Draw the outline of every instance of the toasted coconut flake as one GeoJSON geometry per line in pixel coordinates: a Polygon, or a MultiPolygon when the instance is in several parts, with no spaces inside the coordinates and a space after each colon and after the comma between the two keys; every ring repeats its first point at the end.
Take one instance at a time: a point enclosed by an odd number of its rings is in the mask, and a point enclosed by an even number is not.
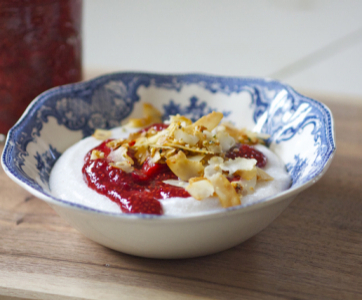
{"type": "Polygon", "coordinates": [[[183,127],[185,127],[192,124],[192,121],[189,119],[185,117],[178,114],[177,115],[171,116],[170,117],[169,123],[181,123],[179,124],[183,127]]]}
{"type": "Polygon", "coordinates": [[[153,156],[152,159],[153,162],[156,163],[161,159],[161,155],[159,151],[156,151],[153,156]]]}
{"type": "Polygon", "coordinates": [[[247,171],[238,171],[234,174],[239,174],[242,179],[247,180],[251,180],[255,178],[256,178],[257,174],[257,169],[255,168],[251,169],[253,170],[247,171]]]}
{"type": "Polygon", "coordinates": [[[128,123],[126,124],[127,126],[136,128],[143,127],[150,125],[154,123],[158,123],[162,122],[162,115],[160,111],[155,108],[155,107],[148,103],[144,103],[143,106],[143,113],[144,117],[142,118],[136,118],[130,119],[128,123]]]}
{"type": "Polygon", "coordinates": [[[125,145],[123,145],[117,149],[116,150],[111,152],[108,156],[108,160],[109,160],[116,163],[117,162],[128,161],[129,163],[129,164],[133,165],[134,163],[133,159],[130,157],[129,157],[127,153],[128,149],[125,145]]]}
{"type": "Polygon", "coordinates": [[[149,139],[145,137],[141,136],[142,137],[137,138],[135,142],[134,147],[138,147],[145,146],[149,145],[149,139]]]}
{"type": "Polygon", "coordinates": [[[205,157],[205,155],[194,155],[192,156],[188,156],[188,159],[192,161],[198,161],[198,162],[202,161],[205,157]]]}
{"type": "Polygon", "coordinates": [[[175,148],[168,146],[153,144],[149,144],[151,145],[147,145],[151,148],[160,149],[166,150],[170,150],[171,151],[172,149],[174,153],[176,150],[175,148]]]}
{"type": "Polygon", "coordinates": [[[167,129],[166,128],[167,134],[167,136],[171,138],[174,136],[174,131],[178,129],[182,128],[181,123],[177,122],[175,123],[171,123],[167,129]]]}
{"type": "Polygon", "coordinates": [[[110,163],[111,166],[122,170],[123,171],[127,173],[131,173],[134,169],[130,163],[131,162],[124,160],[126,161],[119,161],[114,163],[110,163]]]}
{"type": "Polygon", "coordinates": [[[256,144],[259,143],[264,143],[264,140],[268,139],[270,136],[271,135],[255,132],[251,131],[244,128],[242,131],[252,142],[256,144]]]}
{"type": "Polygon", "coordinates": [[[223,170],[228,170],[230,175],[234,174],[235,175],[239,175],[242,179],[247,180],[251,180],[257,176],[257,170],[256,163],[257,161],[255,159],[237,158],[234,160],[230,160],[227,162],[222,166],[223,170]]]}
{"type": "Polygon", "coordinates": [[[257,171],[257,180],[260,181],[271,181],[275,179],[266,172],[260,168],[256,167],[257,171]]]}
{"type": "Polygon", "coordinates": [[[142,147],[137,147],[137,149],[135,153],[135,157],[141,166],[144,163],[148,156],[149,158],[150,154],[148,150],[148,147],[144,146],[140,146],[142,147]]]}
{"type": "Polygon", "coordinates": [[[144,103],[143,106],[143,113],[145,117],[149,117],[151,118],[155,121],[154,123],[162,122],[162,113],[152,105],[148,103],[144,103]]]}
{"type": "Polygon", "coordinates": [[[205,129],[202,133],[204,136],[204,140],[211,140],[213,139],[213,135],[210,131],[206,130],[205,129]]]}
{"type": "Polygon", "coordinates": [[[190,194],[193,197],[198,200],[201,200],[211,196],[214,194],[214,188],[212,184],[208,179],[202,178],[197,178],[197,181],[193,178],[191,178],[189,182],[189,184],[186,188],[186,189],[190,194]]]}
{"type": "Polygon", "coordinates": [[[194,177],[189,179],[189,184],[193,184],[193,183],[203,180],[207,180],[203,177],[194,177]]]}
{"type": "Polygon", "coordinates": [[[208,162],[209,164],[204,170],[204,177],[209,179],[214,175],[218,173],[222,174],[222,170],[220,166],[222,163],[223,165],[223,159],[220,157],[213,156],[208,162]]]}
{"type": "Polygon", "coordinates": [[[90,160],[103,159],[104,157],[104,153],[100,151],[96,150],[93,150],[91,154],[90,160]]]}
{"type": "Polygon", "coordinates": [[[169,158],[171,156],[175,154],[176,150],[177,149],[169,149],[171,150],[166,149],[166,152],[164,149],[163,154],[163,155],[165,158],[169,158]]]}
{"type": "Polygon", "coordinates": [[[251,159],[240,157],[236,157],[238,158],[228,160],[221,165],[222,170],[227,171],[230,173],[228,174],[233,174],[237,172],[238,171],[253,171],[255,168],[255,176],[256,174],[256,165],[257,161],[255,159],[251,159]]]}
{"type": "Polygon", "coordinates": [[[168,138],[166,135],[162,135],[158,138],[157,143],[158,145],[162,145],[165,144],[168,138]]]}
{"type": "Polygon", "coordinates": [[[206,146],[207,149],[210,153],[219,154],[222,152],[222,149],[220,145],[214,143],[206,146]]]}
{"type": "Polygon", "coordinates": [[[257,180],[256,176],[249,180],[241,180],[240,182],[243,187],[243,194],[250,194],[254,192],[256,186],[257,180]]]}
{"type": "Polygon", "coordinates": [[[224,128],[225,131],[228,132],[230,136],[241,143],[246,144],[250,144],[252,145],[260,143],[261,144],[265,144],[265,140],[269,138],[270,136],[266,134],[258,133],[250,131],[244,128],[243,129],[239,129],[234,126],[230,123],[222,123],[219,128],[224,128]]]}
{"type": "Polygon", "coordinates": [[[130,133],[128,139],[128,140],[132,141],[130,140],[135,140],[144,135],[144,133],[136,132],[132,133],[130,133]]]}
{"type": "Polygon", "coordinates": [[[240,139],[239,138],[240,133],[240,129],[236,128],[235,126],[228,122],[224,122],[226,123],[222,123],[219,128],[224,130],[225,131],[232,137],[236,140],[240,139]]]}
{"type": "Polygon", "coordinates": [[[107,143],[106,146],[112,149],[116,149],[120,147],[122,144],[126,142],[126,139],[115,139],[117,140],[113,140],[107,143]]]}
{"type": "Polygon", "coordinates": [[[215,154],[215,153],[206,149],[202,148],[203,149],[197,148],[193,148],[187,147],[174,143],[165,143],[164,146],[173,147],[173,148],[185,150],[191,152],[203,154],[215,154]]]}
{"type": "Polygon", "coordinates": [[[157,134],[150,137],[141,136],[135,140],[135,145],[134,143],[133,148],[136,148],[144,146],[149,147],[147,146],[154,145],[158,145],[156,144],[158,140],[164,133],[161,131],[162,132],[158,132],[157,134]]]}
{"type": "Polygon", "coordinates": [[[154,135],[150,137],[146,138],[146,141],[145,139],[144,144],[148,144],[148,145],[152,144],[156,144],[160,138],[167,134],[167,130],[163,130],[158,132],[154,135]]]}
{"type": "Polygon", "coordinates": [[[189,160],[186,156],[182,151],[179,151],[176,155],[169,157],[166,161],[167,164],[171,171],[182,180],[187,181],[191,178],[194,177],[198,177],[203,175],[204,168],[202,164],[199,162],[189,160]]]}
{"type": "Polygon", "coordinates": [[[237,193],[234,188],[231,184],[226,177],[219,173],[218,173],[214,175],[209,179],[213,186],[216,194],[218,197],[223,208],[224,207],[225,208],[233,206],[240,205],[241,203],[239,195],[237,193]]]}
{"type": "Polygon", "coordinates": [[[227,132],[223,131],[219,131],[218,133],[217,131],[216,138],[219,140],[222,151],[225,152],[227,151],[236,144],[236,142],[234,138],[230,136],[227,132]]]}
{"type": "Polygon", "coordinates": [[[194,127],[200,126],[204,127],[209,131],[211,131],[219,124],[223,117],[223,114],[219,112],[215,112],[215,111],[201,118],[191,125],[194,127]]]}
{"type": "Polygon", "coordinates": [[[149,119],[147,118],[133,118],[128,121],[128,122],[125,126],[133,128],[140,128],[145,127],[151,124],[149,119]]]}
{"type": "Polygon", "coordinates": [[[109,139],[112,135],[112,132],[108,130],[98,129],[96,129],[92,136],[98,140],[103,140],[101,141],[109,139]]]}
{"type": "Polygon", "coordinates": [[[194,135],[189,134],[184,131],[185,130],[180,129],[176,129],[174,132],[174,136],[176,140],[180,140],[185,143],[193,146],[194,145],[199,141],[199,138],[194,135]]]}

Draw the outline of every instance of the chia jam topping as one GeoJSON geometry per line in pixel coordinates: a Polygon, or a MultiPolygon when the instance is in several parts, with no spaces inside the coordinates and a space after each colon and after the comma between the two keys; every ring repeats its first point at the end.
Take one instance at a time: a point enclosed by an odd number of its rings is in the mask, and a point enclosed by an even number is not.
{"type": "MultiPolygon", "coordinates": [[[[155,163],[148,158],[141,166],[134,157],[134,150],[129,149],[127,154],[134,160],[134,170],[128,173],[109,164],[107,158],[112,150],[107,145],[112,139],[105,141],[87,153],[82,171],[84,179],[88,186],[99,193],[106,196],[119,205],[121,209],[124,213],[140,213],[162,215],[163,211],[159,200],[174,197],[186,198],[191,196],[184,188],[166,184],[163,181],[171,179],[178,180],[177,176],[173,173],[165,163],[155,163]],[[104,157],[91,160],[91,155],[94,150],[104,153],[104,157]]],[[[252,158],[257,159],[257,166],[262,168],[266,165],[267,159],[261,152],[250,146],[241,144],[237,144],[226,152],[225,157],[233,159],[237,157],[252,158]]],[[[169,125],[161,124],[154,124],[140,131],[145,132],[151,128],[158,132],[164,129],[169,125]]],[[[239,179],[235,177],[233,180],[239,179]]]]}

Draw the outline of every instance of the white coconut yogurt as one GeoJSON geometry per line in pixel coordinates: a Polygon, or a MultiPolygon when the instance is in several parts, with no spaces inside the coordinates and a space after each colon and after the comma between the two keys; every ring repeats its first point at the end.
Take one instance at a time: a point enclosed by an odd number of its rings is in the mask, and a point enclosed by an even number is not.
{"type": "MultiPolygon", "coordinates": [[[[92,137],[88,137],[80,141],[66,150],[57,161],[52,170],[50,177],[50,186],[52,195],[58,198],[71,202],[106,212],[121,212],[120,206],[105,196],[100,194],[88,187],[83,178],[82,170],[85,155],[93,148],[99,145],[100,141],[92,137]]],[[[255,148],[264,154],[268,160],[267,164],[264,169],[275,180],[263,182],[258,182],[254,193],[242,197],[242,204],[250,204],[262,199],[275,195],[287,189],[290,185],[291,178],[286,171],[284,165],[277,155],[264,146],[256,144],[255,148]]],[[[218,198],[212,197],[201,200],[197,200],[191,197],[187,198],[174,197],[172,198],[160,200],[165,215],[183,215],[204,212],[222,208],[218,198]]],[[[132,132],[138,131],[138,129],[117,128],[112,130],[112,138],[126,138],[132,132]]]]}

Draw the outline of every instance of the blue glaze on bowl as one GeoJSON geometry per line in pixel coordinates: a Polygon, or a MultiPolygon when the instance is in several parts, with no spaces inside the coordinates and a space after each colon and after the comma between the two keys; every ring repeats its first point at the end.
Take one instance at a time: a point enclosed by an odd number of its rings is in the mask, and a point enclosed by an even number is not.
{"type": "MultiPolygon", "coordinates": [[[[117,126],[134,112],[135,105],[140,102],[153,102],[164,114],[164,118],[179,113],[194,120],[214,110],[222,111],[228,120],[239,126],[244,125],[270,135],[268,142],[270,148],[282,158],[292,179],[291,189],[313,182],[322,174],[333,155],[335,148],[333,121],[330,110],[323,104],[299,94],[287,85],[272,80],[213,76],[196,74],[176,75],[166,75],[142,73],[116,73],[103,76],[90,81],[58,87],[45,92],[35,99],[18,122],[9,132],[2,158],[2,163],[5,170],[13,179],[24,184],[32,192],[39,193],[60,203],[73,206],[85,210],[98,211],[91,208],[58,199],[52,196],[49,186],[49,177],[52,167],[57,159],[66,148],[81,138],[91,135],[96,128],[111,128],[117,126]],[[243,119],[250,121],[243,124],[243,119]]],[[[144,215],[138,217],[153,218],[156,217],[144,215]]],[[[230,209],[237,209],[241,206],[230,209]]]]}

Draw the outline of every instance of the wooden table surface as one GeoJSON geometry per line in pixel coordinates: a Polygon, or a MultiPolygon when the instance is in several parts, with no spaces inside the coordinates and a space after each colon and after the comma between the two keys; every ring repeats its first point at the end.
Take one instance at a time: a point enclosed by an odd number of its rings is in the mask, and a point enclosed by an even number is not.
{"type": "Polygon", "coordinates": [[[0,299],[232,299],[362,299],[362,107],[331,103],[330,107],[336,121],[337,153],[330,168],[323,178],[311,188],[299,195],[287,209],[267,228],[251,239],[227,251],[206,257],[182,260],[157,260],[134,257],[105,248],[85,238],[63,220],[44,202],[34,197],[14,183],[0,169],[0,299]]]}

